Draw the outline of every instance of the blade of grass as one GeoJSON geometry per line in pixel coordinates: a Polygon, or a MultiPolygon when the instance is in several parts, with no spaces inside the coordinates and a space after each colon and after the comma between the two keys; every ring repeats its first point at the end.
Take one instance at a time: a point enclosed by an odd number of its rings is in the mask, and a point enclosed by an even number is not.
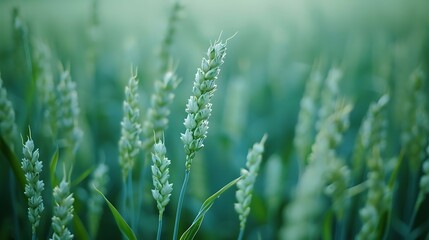
{"type": "Polygon", "coordinates": [[[74,187],[76,186],[88,177],[94,170],[94,166],[93,166],[89,168],[78,177],[71,183],[71,186],[74,187]]]}
{"type": "Polygon", "coordinates": [[[178,205],[176,213],[175,222],[173,233],[173,240],[177,240],[178,233],[180,220],[181,212],[183,204],[184,197],[188,183],[189,179],[190,171],[185,171],[185,175],[183,183],[181,189],[179,197],[178,205]]]}
{"type": "Polygon", "coordinates": [[[333,216],[333,212],[331,209],[325,216],[323,222],[323,234],[322,236],[323,240],[328,240],[333,239],[332,232],[332,226],[333,216]]]}
{"type": "Polygon", "coordinates": [[[123,218],[120,214],[119,212],[110,202],[104,195],[103,193],[94,186],[93,186],[96,191],[104,198],[110,209],[117,225],[120,230],[124,236],[131,240],[137,240],[137,239],[134,233],[130,227],[123,218]]]}
{"type": "Polygon", "coordinates": [[[400,152],[397,160],[396,165],[390,177],[388,184],[389,184],[388,187],[392,189],[393,189],[395,183],[404,157],[405,152],[405,148],[403,148],[400,152]]]}
{"type": "MultiPolygon", "coordinates": [[[[382,214],[382,216],[379,221],[379,226],[377,236],[380,239],[386,239],[389,234],[385,234],[383,238],[383,233],[388,233],[390,229],[391,225],[392,217],[392,211],[387,211],[382,214]]],[[[393,193],[394,185],[396,182],[398,174],[404,158],[405,152],[405,148],[402,148],[400,152],[397,160],[396,165],[390,177],[388,183],[388,187],[393,190],[392,191],[393,193]]]]}
{"type": "Polygon", "coordinates": [[[78,215],[76,214],[74,214],[73,219],[73,225],[74,233],[76,237],[76,239],[89,240],[90,238],[90,237],[87,230],[86,229],[82,221],[78,215]]]}
{"type": "Polygon", "coordinates": [[[211,207],[216,199],[220,197],[221,194],[234,185],[242,178],[242,176],[230,182],[223,187],[214,194],[205,200],[205,201],[202,205],[199,212],[198,213],[190,227],[184,232],[180,238],[180,240],[191,240],[194,238],[198,231],[201,225],[205,215],[211,207]]]}
{"type": "Polygon", "coordinates": [[[55,174],[56,168],[58,162],[59,154],[59,149],[57,146],[56,150],[53,155],[50,162],[50,175],[51,185],[53,186],[57,186],[58,184],[58,179],[57,179],[55,174]]]}
{"type": "Polygon", "coordinates": [[[20,165],[20,160],[19,162],[18,158],[9,147],[8,145],[3,138],[4,137],[0,137],[0,150],[3,154],[5,158],[8,162],[14,174],[18,181],[18,183],[22,191],[20,192],[24,192],[25,180],[24,174],[23,172],[20,165]]]}

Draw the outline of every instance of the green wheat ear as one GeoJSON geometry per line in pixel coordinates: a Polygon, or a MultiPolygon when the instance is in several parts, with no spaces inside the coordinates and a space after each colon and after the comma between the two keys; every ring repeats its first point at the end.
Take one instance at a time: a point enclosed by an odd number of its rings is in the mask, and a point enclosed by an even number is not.
{"type": "Polygon", "coordinates": [[[58,131],[60,143],[68,147],[72,147],[73,151],[76,151],[79,145],[83,135],[83,133],[78,124],[78,120],[80,111],[78,101],[78,95],[76,89],[76,83],[72,81],[69,68],[65,69],[61,66],[61,71],[60,80],[57,86],[58,99],[57,106],[58,131]]]}
{"type": "Polygon", "coordinates": [[[296,187],[296,191],[293,199],[284,212],[284,216],[285,222],[280,232],[280,239],[315,239],[319,234],[319,227],[316,221],[321,214],[323,209],[322,200],[322,193],[325,183],[324,174],[325,170],[325,166],[321,161],[317,161],[306,166],[302,174],[296,187]]]}
{"type": "Polygon", "coordinates": [[[26,180],[25,190],[24,194],[28,197],[28,217],[30,222],[32,226],[32,233],[33,239],[35,239],[36,231],[40,221],[41,213],[43,212],[44,208],[42,193],[44,189],[44,182],[40,178],[41,173],[43,168],[43,163],[39,159],[39,149],[34,150],[34,143],[31,137],[31,132],[30,135],[25,143],[23,143],[23,154],[24,156],[21,163],[21,166],[24,172],[26,180]]]}
{"type": "Polygon", "coordinates": [[[183,7],[183,6],[180,2],[180,0],[174,0],[174,1],[169,17],[167,25],[167,29],[161,44],[159,51],[160,61],[161,59],[160,72],[163,74],[168,71],[169,66],[168,64],[171,59],[171,57],[170,48],[173,42],[173,40],[174,34],[176,30],[175,26],[177,23],[180,17],[179,18],[180,11],[183,7]]]}
{"type": "Polygon", "coordinates": [[[201,66],[197,70],[192,90],[192,94],[188,100],[186,107],[187,116],[184,121],[185,133],[181,133],[181,139],[184,145],[186,157],[185,168],[185,176],[179,197],[174,230],[173,239],[176,240],[178,236],[179,221],[185,193],[187,188],[192,162],[195,157],[195,155],[204,145],[203,143],[207,135],[209,120],[211,113],[211,100],[217,87],[216,82],[218,76],[220,72],[220,66],[223,64],[226,53],[228,38],[225,42],[217,41],[209,46],[206,57],[202,59],[201,66]]]}
{"type": "Polygon", "coordinates": [[[422,176],[420,177],[419,184],[419,193],[416,202],[414,211],[417,211],[425,198],[425,197],[429,192],[429,137],[428,139],[428,143],[426,149],[426,157],[422,165],[422,176]]]}
{"type": "Polygon", "coordinates": [[[379,223],[385,210],[391,205],[392,194],[384,180],[384,175],[383,160],[380,155],[380,150],[379,145],[375,144],[372,148],[372,154],[368,154],[367,164],[368,170],[368,192],[366,202],[364,207],[360,209],[359,214],[362,221],[362,227],[355,239],[377,239],[379,223]]]}
{"type": "Polygon", "coordinates": [[[70,193],[70,183],[64,179],[63,179],[60,184],[53,189],[53,195],[55,203],[53,210],[52,224],[53,234],[51,240],[69,240],[73,239],[74,235],[70,231],[66,225],[73,219],[74,209],[73,205],[74,201],[73,193],[70,193]]]}
{"type": "Polygon", "coordinates": [[[140,136],[142,132],[142,126],[140,116],[140,111],[138,103],[139,97],[138,90],[138,86],[137,73],[133,73],[129,80],[127,85],[125,88],[125,98],[123,102],[123,118],[121,122],[121,137],[119,141],[119,162],[122,169],[122,174],[124,183],[131,170],[133,169],[135,158],[139,154],[141,146],[140,136]]]}
{"type": "Polygon", "coordinates": [[[170,178],[169,170],[169,166],[171,162],[166,156],[166,148],[163,141],[160,140],[154,145],[152,155],[152,160],[153,164],[151,168],[152,172],[152,177],[153,181],[154,189],[152,189],[152,195],[156,202],[159,213],[159,219],[157,239],[161,239],[162,223],[163,214],[166,206],[169,203],[172,190],[173,190],[173,184],[169,183],[169,176],[170,178]]]}
{"type": "Polygon", "coordinates": [[[254,185],[259,172],[260,165],[262,161],[262,155],[264,151],[264,145],[268,135],[264,135],[260,142],[254,144],[252,148],[248,152],[246,165],[247,169],[242,169],[240,174],[244,177],[237,182],[237,187],[238,189],[236,193],[237,203],[235,203],[234,207],[239,216],[240,224],[240,234],[238,239],[242,239],[247,219],[250,212],[250,207],[254,185]]]}
{"type": "Polygon", "coordinates": [[[103,212],[103,206],[104,200],[102,196],[98,193],[96,189],[105,194],[107,190],[107,186],[109,181],[109,177],[108,173],[109,169],[107,164],[100,163],[92,174],[92,178],[88,185],[90,190],[90,197],[88,201],[88,214],[89,230],[91,235],[95,240],[99,227],[100,219],[103,212]]]}
{"type": "Polygon", "coordinates": [[[43,132],[48,136],[55,137],[57,133],[57,113],[58,109],[56,89],[54,78],[54,73],[52,65],[53,57],[50,49],[48,45],[42,40],[37,39],[33,41],[33,59],[35,74],[35,78],[37,93],[40,97],[40,101],[42,105],[44,118],[44,128],[47,129],[43,132]]]}
{"type": "Polygon", "coordinates": [[[314,140],[315,131],[314,128],[314,122],[316,121],[319,97],[322,84],[322,76],[319,69],[317,65],[315,65],[306,84],[305,88],[305,92],[300,102],[300,108],[299,112],[298,119],[295,130],[294,145],[297,151],[302,167],[306,166],[306,161],[309,154],[311,150],[311,146],[314,140]]]}
{"type": "Polygon", "coordinates": [[[186,107],[186,111],[188,114],[184,121],[184,125],[186,128],[186,132],[181,134],[181,139],[184,145],[186,156],[186,170],[190,171],[192,163],[196,153],[205,145],[203,143],[207,135],[209,120],[211,114],[212,108],[211,100],[217,87],[216,82],[218,76],[220,72],[220,66],[223,64],[226,53],[227,40],[225,43],[217,41],[210,46],[207,52],[207,58],[203,58],[201,64],[200,68],[198,68],[193,86],[192,94],[188,100],[186,107]]]}
{"type": "Polygon", "coordinates": [[[0,131],[1,135],[8,144],[11,149],[13,149],[14,143],[17,137],[18,131],[17,133],[17,128],[15,122],[15,113],[12,104],[8,99],[7,96],[7,92],[3,85],[3,81],[0,74],[0,131]]]}
{"type": "Polygon", "coordinates": [[[342,219],[345,213],[346,195],[348,186],[350,179],[350,170],[345,161],[339,157],[335,152],[336,147],[342,140],[342,134],[349,128],[349,115],[352,109],[352,105],[341,101],[337,103],[335,112],[328,119],[325,126],[322,127],[326,130],[321,131],[322,133],[326,131],[326,140],[334,144],[330,146],[332,154],[329,158],[329,154],[325,155],[325,157],[317,160],[323,161],[326,166],[325,176],[327,185],[324,192],[332,199],[333,205],[332,207],[338,219],[342,219]]]}
{"type": "Polygon", "coordinates": [[[143,129],[142,129],[144,137],[142,144],[145,151],[147,153],[151,152],[156,139],[160,139],[162,137],[162,133],[167,129],[168,125],[168,117],[170,114],[170,110],[169,108],[174,99],[174,91],[177,87],[181,80],[175,75],[174,71],[167,71],[164,75],[162,79],[155,82],[155,91],[151,97],[151,106],[147,113],[147,118],[143,125],[143,129]],[[155,137],[152,135],[155,134],[155,137]]]}
{"type": "Polygon", "coordinates": [[[427,102],[428,98],[427,99],[426,77],[425,72],[420,68],[418,68],[411,74],[409,83],[411,88],[408,93],[409,97],[404,103],[406,104],[405,115],[406,119],[404,122],[404,130],[401,137],[402,142],[406,149],[406,153],[410,158],[409,164],[410,163],[413,171],[416,172],[424,159],[424,153],[422,150],[426,145],[426,139],[429,134],[429,114],[427,102]]]}
{"type": "MultiPolygon", "coordinates": [[[[282,239],[311,239],[316,238],[320,231],[320,226],[316,223],[322,213],[322,196],[323,190],[331,197],[334,204],[333,208],[340,219],[342,212],[347,184],[348,184],[349,172],[346,165],[337,156],[335,150],[342,139],[342,134],[349,126],[349,116],[352,106],[342,101],[336,101],[335,97],[336,87],[331,84],[331,92],[326,94],[325,98],[328,104],[321,115],[322,119],[319,120],[318,132],[310,154],[308,164],[304,170],[298,184],[294,198],[284,212],[285,224],[281,232],[282,239]]],[[[331,72],[329,78],[334,79],[338,77],[335,72],[331,72]]],[[[336,82],[331,80],[333,84],[336,82]]]]}
{"type": "Polygon", "coordinates": [[[160,139],[154,146],[152,156],[153,165],[151,166],[154,189],[152,190],[152,194],[157,203],[157,207],[159,211],[159,214],[161,217],[165,209],[165,206],[169,203],[173,184],[169,184],[169,166],[171,162],[166,156],[166,148],[163,142],[160,139]]]}
{"type": "Polygon", "coordinates": [[[369,150],[365,156],[368,173],[367,172],[368,180],[367,178],[368,192],[365,204],[360,210],[359,212],[362,222],[362,227],[355,239],[377,239],[379,223],[385,211],[391,204],[392,192],[385,182],[383,160],[381,154],[385,144],[385,140],[382,133],[385,131],[386,124],[383,124],[383,114],[389,101],[389,95],[383,95],[377,102],[370,105],[366,118],[364,119],[362,131],[362,141],[364,146],[369,148],[369,150]]]}
{"type": "Polygon", "coordinates": [[[360,178],[362,174],[362,170],[365,162],[364,159],[368,149],[373,145],[379,143],[381,150],[385,150],[386,140],[386,125],[387,123],[383,116],[390,98],[388,94],[384,94],[377,102],[370,105],[366,115],[363,120],[359,130],[352,158],[353,167],[353,171],[355,176],[360,178]]]}

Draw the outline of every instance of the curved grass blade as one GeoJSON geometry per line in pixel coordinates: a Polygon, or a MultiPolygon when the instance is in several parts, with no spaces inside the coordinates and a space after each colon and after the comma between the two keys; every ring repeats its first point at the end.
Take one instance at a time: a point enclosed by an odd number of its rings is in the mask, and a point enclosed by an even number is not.
{"type": "Polygon", "coordinates": [[[198,213],[190,227],[184,232],[180,238],[180,240],[191,240],[194,238],[198,231],[201,225],[205,215],[211,207],[216,199],[220,197],[221,194],[234,185],[244,176],[240,176],[240,177],[230,182],[223,187],[214,194],[205,200],[205,201],[202,205],[199,212],[198,213]]]}
{"type": "Polygon", "coordinates": [[[3,137],[0,136],[0,150],[3,154],[5,158],[8,162],[14,174],[18,181],[19,185],[22,190],[24,190],[25,183],[25,179],[24,174],[22,168],[21,170],[20,162],[17,157],[10,148],[3,138],[3,137]]]}
{"type": "Polygon", "coordinates": [[[87,230],[86,229],[82,221],[78,215],[76,214],[74,214],[73,219],[73,226],[74,232],[76,239],[89,240],[90,238],[90,237],[87,230]]]}
{"type": "Polygon", "coordinates": [[[94,171],[95,167],[93,166],[89,168],[76,178],[71,184],[72,187],[75,187],[76,186],[84,180],[94,171]]]}
{"type": "Polygon", "coordinates": [[[59,156],[59,149],[57,146],[56,150],[53,155],[50,162],[50,177],[51,185],[53,186],[57,186],[59,183],[57,178],[56,177],[55,173],[58,160],[59,156]]]}
{"type": "Polygon", "coordinates": [[[134,233],[130,227],[123,218],[118,211],[110,202],[104,195],[103,193],[94,186],[93,186],[96,191],[104,198],[108,205],[110,209],[118,227],[124,236],[131,240],[137,240],[137,239],[134,233]]]}
{"type": "Polygon", "coordinates": [[[325,240],[334,239],[332,235],[332,227],[333,213],[332,209],[328,211],[323,220],[323,225],[322,230],[323,228],[322,235],[322,239],[325,240]]]}
{"type": "MultiPolygon", "coordinates": [[[[383,238],[383,235],[385,232],[389,232],[389,230],[391,226],[392,216],[392,210],[388,211],[384,211],[379,221],[377,235],[378,239],[387,239],[385,238],[389,235],[385,235],[383,238]]],[[[392,192],[398,176],[404,157],[405,153],[405,149],[403,147],[400,152],[394,169],[389,179],[388,184],[388,188],[392,189],[392,192]]],[[[391,209],[391,206],[388,208],[391,209]]]]}

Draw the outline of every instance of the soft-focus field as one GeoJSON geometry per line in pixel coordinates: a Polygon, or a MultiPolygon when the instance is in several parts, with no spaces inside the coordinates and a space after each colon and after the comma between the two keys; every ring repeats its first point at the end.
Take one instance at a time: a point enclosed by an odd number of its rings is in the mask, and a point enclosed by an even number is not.
{"type": "MultiPolygon", "coordinates": [[[[218,39],[224,41],[236,33],[228,42],[225,59],[217,81],[217,89],[213,97],[207,138],[194,160],[180,220],[179,236],[190,226],[204,201],[227,183],[240,176],[248,151],[267,134],[262,160],[254,188],[243,239],[429,239],[429,81],[429,2],[424,0],[366,1],[315,0],[265,1],[179,1],[182,6],[173,25],[172,42],[166,45],[168,60],[160,56],[174,1],[100,1],[44,1],[0,1],[0,77],[0,131],[2,142],[0,149],[0,239],[30,239],[32,231],[27,212],[27,198],[20,182],[22,149],[31,128],[31,135],[43,163],[40,179],[44,181],[43,199],[44,207],[36,233],[38,239],[49,239],[54,232],[51,222],[55,204],[52,194],[57,181],[68,175],[74,199],[74,218],[66,225],[76,239],[120,239],[122,235],[105,201],[93,189],[95,170],[102,162],[108,167],[108,182],[101,190],[131,226],[138,239],[156,239],[159,211],[151,193],[152,184],[150,151],[144,148],[136,156],[132,179],[123,180],[119,149],[125,85],[137,68],[139,122],[147,121],[155,80],[163,79],[162,65],[170,62],[181,81],[175,90],[166,131],[158,133],[165,142],[173,191],[163,216],[162,239],[172,239],[181,185],[184,177],[186,156],[180,134],[185,132],[184,119],[196,72],[209,46],[218,39]],[[79,112],[72,113],[73,128],[79,128],[82,134],[67,135],[61,125],[61,109],[73,109],[66,101],[61,105],[60,97],[69,93],[59,92],[50,99],[60,80],[63,69],[70,70],[71,81],[75,82],[79,112]],[[12,104],[16,131],[9,135],[10,118],[7,114],[6,100],[12,104]],[[100,217],[90,217],[94,208],[93,204],[101,206],[100,217]],[[129,206],[125,196],[132,196],[139,207],[129,206]],[[56,169],[50,167],[56,153],[60,153],[56,169]],[[47,115],[51,105],[55,105],[60,113],[47,115]],[[45,85],[47,76],[51,76],[53,86],[45,85]]],[[[235,186],[220,195],[206,215],[195,239],[236,239],[240,231],[240,222],[233,204],[237,202],[235,186]]],[[[141,141],[147,140],[147,134],[140,134],[141,141]]]]}

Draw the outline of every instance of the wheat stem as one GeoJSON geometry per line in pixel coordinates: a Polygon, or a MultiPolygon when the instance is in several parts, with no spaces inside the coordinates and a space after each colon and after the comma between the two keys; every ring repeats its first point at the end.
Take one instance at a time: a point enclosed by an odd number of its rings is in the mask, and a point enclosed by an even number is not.
{"type": "Polygon", "coordinates": [[[176,214],[174,230],[173,236],[173,240],[177,240],[177,237],[179,225],[180,217],[183,204],[184,196],[185,195],[189,179],[190,171],[191,170],[186,170],[184,180],[181,189],[179,197],[179,200],[176,214]]]}
{"type": "Polygon", "coordinates": [[[162,227],[162,215],[160,214],[158,222],[157,238],[157,240],[160,240],[161,239],[162,227]]]}

